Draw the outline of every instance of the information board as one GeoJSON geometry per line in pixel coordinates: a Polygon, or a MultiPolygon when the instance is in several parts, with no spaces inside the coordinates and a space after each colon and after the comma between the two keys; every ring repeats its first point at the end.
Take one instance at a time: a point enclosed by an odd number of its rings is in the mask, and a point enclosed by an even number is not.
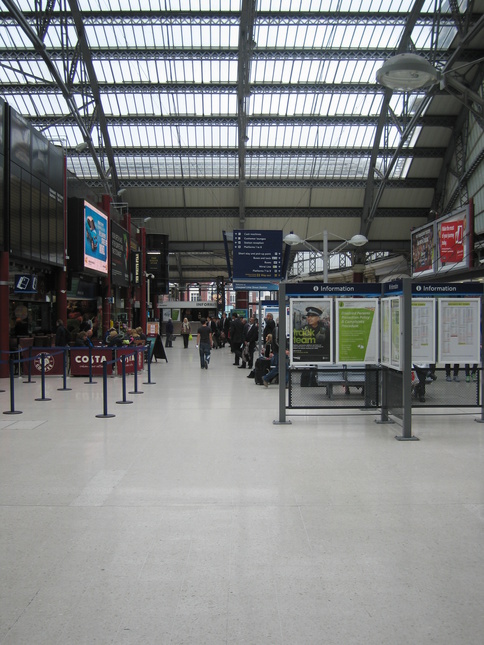
{"type": "Polygon", "coordinates": [[[336,302],[336,314],[337,350],[336,361],[340,363],[378,363],[378,299],[346,299],[342,298],[336,302]]]}
{"type": "Polygon", "coordinates": [[[480,308],[481,304],[479,298],[461,298],[449,299],[443,298],[438,300],[439,310],[439,362],[448,363],[480,363],[480,308]]]}
{"type": "Polygon", "coordinates": [[[261,280],[281,279],[282,265],[282,231],[266,230],[233,230],[233,280],[246,280],[250,279],[261,280]]]}
{"type": "Polygon", "coordinates": [[[435,300],[427,298],[412,298],[412,362],[417,363],[427,363],[432,364],[436,362],[435,357],[435,300]]]}

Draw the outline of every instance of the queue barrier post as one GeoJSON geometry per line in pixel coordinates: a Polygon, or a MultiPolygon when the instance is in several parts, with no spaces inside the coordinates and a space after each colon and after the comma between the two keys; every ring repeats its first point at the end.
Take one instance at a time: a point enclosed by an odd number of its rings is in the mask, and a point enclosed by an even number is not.
{"type": "Polygon", "coordinates": [[[58,388],[58,391],[69,391],[73,388],[68,388],[67,385],[67,368],[68,352],[67,348],[63,348],[63,386],[62,388],[58,388]]]}
{"type": "MultiPolygon", "coordinates": [[[[32,362],[32,347],[28,347],[28,376],[27,381],[23,381],[24,384],[31,384],[31,383],[35,384],[36,381],[33,381],[32,378],[31,368],[32,362]]],[[[21,366],[21,362],[19,362],[19,374],[20,376],[21,366]]],[[[22,349],[19,350],[19,356],[22,351],[22,349]]]]}
{"type": "MultiPolygon", "coordinates": [[[[143,382],[144,385],[149,385],[156,384],[156,383],[151,381],[151,360],[147,360],[148,379],[148,381],[147,382],[143,382]]],[[[144,353],[144,348],[143,350],[143,355],[144,353]]]]}
{"type": "Polygon", "coordinates": [[[96,415],[96,418],[111,418],[115,416],[114,414],[108,414],[107,403],[107,362],[103,362],[103,413],[96,415]]]}
{"type": "MultiPolygon", "coordinates": [[[[52,399],[45,396],[45,353],[38,354],[41,358],[41,397],[34,400],[38,401],[49,401],[52,399]]],[[[29,360],[29,374],[30,372],[30,366],[31,360],[29,360]]]]}
{"type": "Polygon", "coordinates": [[[132,401],[128,401],[126,398],[126,370],[125,359],[126,357],[124,353],[121,357],[122,367],[122,395],[123,397],[121,401],[118,401],[115,403],[120,404],[130,404],[134,402],[132,401]]]}
{"type": "MultiPolygon", "coordinates": [[[[15,411],[14,390],[14,384],[15,380],[14,375],[14,367],[15,361],[12,354],[9,358],[10,382],[10,411],[5,411],[2,413],[8,415],[13,414],[22,414],[22,411],[15,411]]],[[[20,366],[19,360],[17,363],[20,369],[20,366]]]]}
{"type": "Polygon", "coordinates": [[[138,354],[136,349],[134,352],[135,361],[134,362],[134,390],[129,392],[131,394],[143,394],[143,392],[138,390],[138,360],[137,362],[138,354]]]}
{"type": "MultiPolygon", "coordinates": [[[[93,381],[92,378],[93,374],[92,373],[92,347],[90,346],[88,347],[89,353],[89,381],[85,382],[85,384],[97,384],[97,382],[93,381]]],[[[104,369],[103,371],[103,377],[104,375],[104,369]]]]}

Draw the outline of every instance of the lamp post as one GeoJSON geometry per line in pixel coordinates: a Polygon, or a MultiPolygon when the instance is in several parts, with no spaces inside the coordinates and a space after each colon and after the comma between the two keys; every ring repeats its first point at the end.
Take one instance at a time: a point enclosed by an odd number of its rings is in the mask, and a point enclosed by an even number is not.
{"type": "MultiPolygon", "coordinates": [[[[353,235],[351,239],[347,240],[333,233],[329,233],[333,236],[343,240],[343,243],[338,246],[332,253],[337,253],[347,246],[350,245],[357,247],[361,247],[367,244],[368,240],[364,235],[358,234],[353,235]]],[[[293,246],[301,244],[311,251],[321,256],[321,251],[306,240],[301,239],[297,234],[292,232],[284,237],[284,242],[290,246],[293,246]]],[[[323,230],[323,251],[322,255],[323,259],[323,279],[326,284],[328,281],[328,275],[330,254],[328,248],[328,230],[323,230]]]]}

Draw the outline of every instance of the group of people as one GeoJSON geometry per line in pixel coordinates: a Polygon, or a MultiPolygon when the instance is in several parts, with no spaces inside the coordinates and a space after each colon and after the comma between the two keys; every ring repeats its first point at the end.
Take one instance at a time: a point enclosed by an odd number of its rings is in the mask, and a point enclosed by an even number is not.
{"type": "MultiPolygon", "coordinates": [[[[58,347],[64,347],[68,345],[76,347],[94,347],[92,321],[85,320],[81,325],[79,330],[74,340],[70,340],[70,335],[64,324],[63,319],[58,319],[56,325],[55,345],[58,347]]],[[[143,332],[141,326],[134,329],[128,327],[124,331],[113,325],[106,333],[103,340],[103,344],[109,347],[119,347],[129,345],[140,345],[146,343],[146,336],[143,332]]]]}
{"type": "Polygon", "coordinates": [[[252,316],[247,320],[239,317],[236,313],[232,313],[232,321],[230,325],[230,336],[231,350],[234,356],[234,365],[241,369],[248,367],[251,371],[246,378],[255,378],[257,369],[261,374],[261,382],[266,387],[279,376],[279,349],[277,341],[277,329],[273,314],[269,312],[265,317],[262,338],[262,354],[254,360],[259,337],[259,325],[256,317],[252,316]]]}

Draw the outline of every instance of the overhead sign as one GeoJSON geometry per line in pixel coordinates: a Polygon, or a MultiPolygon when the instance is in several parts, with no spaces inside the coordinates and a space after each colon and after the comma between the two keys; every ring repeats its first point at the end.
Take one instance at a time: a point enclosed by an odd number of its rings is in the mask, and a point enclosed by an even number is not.
{"type": "Polygon", "coordinates": [[[236,291],[277,291],[279,287],[277,283],[266,282],[248,281],[233,281],[233,289],[236,291]]]}
{"type": "Polygon", "coordinates": [[[282,231],[266,230],[234,230],[233,235],[233,280],[280,280],[282,272],[282,231]]]}

